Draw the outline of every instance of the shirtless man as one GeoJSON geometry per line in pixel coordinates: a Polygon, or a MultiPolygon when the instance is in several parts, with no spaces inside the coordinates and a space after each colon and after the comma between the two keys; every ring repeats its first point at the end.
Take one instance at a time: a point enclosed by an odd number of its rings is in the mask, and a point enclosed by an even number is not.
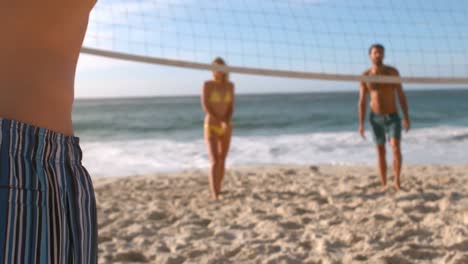
{"type": "Polygon", "coordinates": [[[38,263],[42,264],[59,263],[97,263],[97,238],[96,207],[93,186],[89,175],[81,163],[81,152],[78,138],[74,137],[71,114],[74,97],[74,86],[76,65],[86,30],[90,12],[97,0],[13,0],[0,0],[0,30],[2,37],[0,44],[0,263],[38,263]]]}
{"type": "MultiPolygon", "coordinates": [[[[385,83],[367,83],[361,82],[360,87],[359,110],[359,132],[362,137],[365,138],[364,120],[366,112],[367,97],[370,93],[370,106],[371,110],[370,117],[370,122],[373,130],[374,140],[377,146],[378,160],[382,187],[386,188],[386,174],[387,170],[385,145],[386,141],[386,133],[389,139],[393,152],[393,165],[395,174],[394,185],[397,191],[400,190],[400,175],[402,163],[402,158],[400,146],[401,134],[401,120],[398,113],[395,95],[397,95],[404,115],[402,124],[407,132],[410,128],[410,122],[406,97],[401,84],[385,83]]],[[[362,74],[367,76],[374,75],[380,75],[399,76],[398,71],[394,68],[383,64],[384,54],[384,47],[379,44],[373,44],[369,50],[369,56],[373,66],[362,74]]]]}

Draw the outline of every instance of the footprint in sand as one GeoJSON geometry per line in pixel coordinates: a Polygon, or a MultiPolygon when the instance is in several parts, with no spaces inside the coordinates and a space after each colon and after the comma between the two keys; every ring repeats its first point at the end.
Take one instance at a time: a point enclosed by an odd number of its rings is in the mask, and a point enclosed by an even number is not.
{"type": "Polygon", "coordinates": [[[316,202],[320,205],[328,204],[329,202],[329,201],[328,197],[320,196],[316,197],[315,197],[311,200],[316,202]]]}
{"type": "Polygon", "coordinates": [[[453,245],[449,247],[450,250],[454,250],[468,253],[468,240],[464,240],[464,241],[453,245]]]}
{"type": "Polygon", "coordinates": [[[276,214],[272,215],[260,216],[258,217],[262,220],[276,221],[282,218],[282,216],[280,215],[274,215],[276,214]]]}
{"type": "Polygon", "coordinates": [[[304,226],[300,224],[293,222],[282,222],[284,223],[279,223],[279,227],[280,226],[285,229],[290,230],[296,230],[304,228],[304,226]]]}
{"type": "Polygon", "coordinates": [[[412,206],[411,206],[403,208],[403,210],[405,213],[416,212],[423,214],[434,213],[439,212],[439,207],[437,206],[432,206],[434,207],[423,205],[425,204],[418,204],[420,205],[412,206]]]}
{"type": "Polygon", "coordinates": [[[319,173],[319,167],[317,166],[313,166],[313,165],[309,167],[309,170],[314,173],[319,173]]]}
{"type": "Polygon", "coordinates": [[[468,254],[458,254],[453,257],[451,257],[450,260],[450,261],[447,259],[445,259],[444,263],[451,264],[464,264],[468,263],[468,254]]]}
{"type": "Polygon", "coordinates": [[[292,169],[288,169],[290,170],[285,170],[284,173],[284,175],[289,176],[295,175],[297,174],[296,170],[292,169]]]}
{"type": "Polygon", "coordinates": [[[350,192],[342,192],[338,193],[334,195],[333,196],[334,199],[341,200],[341,199],[344,200],[352,199],[354,196],[355,195],[350,192]]]}
{"type": "Polygon", "coordinates": [[[347,175],[344,179],[343,181],[346,183],[350,182],[354,182],[356,179],[356,177],[352,175],[347,175]]]}
{"type": "Polygon", "coordinates": [[[421,196],[420,194],[406,194],[408,195],[403,195],[397,196],[396,201],[402,203],[400,202],[413,201],[418,200],[422,197],[421,196]]]}
{"type": "Polygon", "coordinates": [[[321,239],[317,241],[316,250],[318,250],[318,252],[325,253],[329,254],[328,253],[340,251],[343,248],[350,247],[347,244],[340,241],[329,241],[326,239],[321,239]]]}
{"type": "Polygon", "coordinates": [[[236,239],[238,237],[232,233],[226,231],[222,231],[220,232],[216,232],[215,235],[217,238],[220,238],[224,240],[232,241],[236,239]]]}
{"type": "Polygon", "coordinates": [[[420,204],[420,205],[417,206],[413,208],[415,210],[421,213],[422,214],[435,213],[439,212],[439,207],[437,206],[428,206],[420,204]]]}
{"type": "Polygon", "coordinates": [[[156,260],[156,263],[174,264],[181,264],[185,262],[186,260],[187,259],[181,256],[158,256],[156,260]]]}
{"type": "Polygon", "coordinates": [[[363,224],[368,222],[370,219],[367,217],[362,217],[362,218],[358,220],[358,224],[359,223],[363,224]]]}
{"type": "Polygon", "coordinates": [[[404,258],[400,256],[395,256],[395,255],[393,256],[386,256],[379,258],[376,262],[376,264],[411,264],[413,263],[404,258]]]}
{"type": "Polygon", "coordinates": [[[417,223],[421,222],[424,218],[424,216],[413,214],[408,214],[408,216],[411,220],[413,222],[417,223]]]}
{"type": "Polygon", "coordinates": [[[271,255],[280,252],[282,248],[280,247],[282,246],[267,244],[264,244],[260,245],[254,246],[254,252],[258,252],[263,254],[261,255],[271,255]]]}
{"type": "Polygon", "coordinates": [[[107,242],[112,241],[112,236],[110,235],[99,234],[98,237],[98,242],[99,244],[107,242]]]}
{"type": "Polygon", "coordinates": [[[417,230],[405,230],[402,234],[398,235],[394,238],[394,240],[399,242],[408,241],[413,237],[417,237],[420,239],[425,239],[433,236],[433,233],[425,230],[419,229],[417,230]]]}
{"type": "Polygon", "coordinates": [[[355,211],[356,209],[356,208],[360,207],[362,203],[357,203],[359,204],[351,205],[343,205],[342,208],[343,211],[355,211]]]}
{"type": "Polygon", "coordinates": [[[352,258],[352,259],[359,262],[363,262],[368,260],[368,257],[360,254],[357,255],[352,258]]]}
{"type": "Polygon", "coordinates": [[[433,250],[428,250],[430,249],[425,250],[417,249],[409,249],[402,251],[402,254],[406,256],[408,256],[413,259],[422,260],[432,260],[443,256],[443,254],[436,252],[433,250]]]}
{"type": "Polygon", "coordinates": [[[196,225],[202,227],[207,227],[209,224],[210,226],[211,220],[207,219],[198,219],[193,221],[192,220],[191,224],[196,225]]]}
{"type": "Polygon", "coordinates": [[[261,210],[254,208],[249,208],[246,210],[250,211],[248,212],[254,215],[265,215],[266,213],[266,211],[261,210]]]}
{"type": "Polygon", "coordinates": [[[428,190],[439,191],[443,189],[443,187],[437,185],[429,184],[431,183],[423,185],[425,190],[428,190]]]}
{"type": "Polygon", "coordinates": [[[206,250],[194,250],[190,252],[187,255],[189,259],[193,259],[201,256],[204,255],[208,254],[208,251],[206,250]]]}
{"type": "Polygon", "coordinates": [[[156,242],[156,244],[153,244],[152,248],[157,254],[164,253],[170,253],[171,251],[171,250],[165,243],[161,242],[156,242]]]}
{"type": "MultiPolygon", "coordinates": [[[[386,195],[385,191],[381,191],[383,190],[377,188],[380,188],[380,184],[377,184],[375,188],[374,186],[371,193],[362,193],[358,195],[360,198],[366,201],[369,200],[375,200],[386,195]]],[[[366,188],[365,190],[364,188],[365,192],[367,192],[366,188]]]]}
{"type": "Polygon", "coordinates": [[[449,199],[454,202],[455,202],[459,201],[463,199],[467,199],[468,197],[468,195],[463,195],[457,192],[454,192],[450,193],[449,199]]]}
{"type": "Polygon", "coordinates": [[[233,249],[226,251],[223,256],[228,259],[234,257],[242,250],[243,246],[242,244],[241,246],[239,246],[233,249]]]}
{"type": "Polygon", "coordinates": [[[443,195],[439,195],[435,193],[423,193],[422,196],[425,201],[429,201],[432,202],[440,200],[442,197],[443,199],[443,195]]]}
{"type": "Polygon", "coordinates": [[[268,198],[264,196],[266,195],[261,194],[263,195],[256,194],[256,193],[252,195],[252,198],[259,201],[264,201],[268,199],[268,198]]]}
{"type": "Polygon", "coordinates": [[[234,224],[230,226],[229,227],[230,230],[250,230],[255,227],[255,224],[251,223],[253,224],[245,225],[245,226],[237,224],[234,224]]]}
{"type": "Polygon", "coordinates": [[[300,208],[296,208],[294,214],[295,215],[300,215],[298,216],[303,215],[307,213],[310,213],[310,211],[306,209],[300,208]]]}
{"type": "Polygon", "coordinates": [[[297,245],[305,250],[309,251],[312,250],[313,246],[312,242],[310,241],[303,241],[305,242],[301,242],[297,245]]]}
{"type": "Polygon", "coordinates": [[[305,225],[306,225],[312,222],[313,220],[314,219],[307,217],[305,217],[301,219],[302,224],[305,225]]]}
{"type": "MultiPolygon", "coordinates": [[[[152,241],[147,237],[140,236],[136,236],[131,242],[136,248],[143,248],[148,246],[151,245],[152,241]]],[[[152,235],[151,237],[153,237],[152,235]]]]}
{"type": "Polygon", "coordinates": [[[147,258],[140,252],[135,251],[131,251],[127,252],[117,253],[113,260],[115,262],[148,262],[147,258]]]}
{"type": "Polygon", "coordinates": [[[153,211],[148,214],[148,219],[156,221],[159,221],[164,219],[168,216],[164,213],[159,211],[153,211]]]}
{"type": "Polygon", "coordinates": [[[304,193],[304,198],[311,199],[311,198],[313,199],[315,197],[320,196],[320,193],[316,191],[311,191],[309,192],[305,194],[304,193]]]}
{"type": "Polygon", "coordinates": [[[375,220],[380,221],[386,222],[394,220],[393,219],[393,218],[380,214],[374,214],[373,217],[375,220]]]}
{"type": "Polygon", "coordinates": [[[293,257],[288,254],[281,254],[278,256],[274,256],[269,258],[265,263],[268,264],[287,263],[288,264],[299,264],[304,263],[301,259],[293,257]]]}

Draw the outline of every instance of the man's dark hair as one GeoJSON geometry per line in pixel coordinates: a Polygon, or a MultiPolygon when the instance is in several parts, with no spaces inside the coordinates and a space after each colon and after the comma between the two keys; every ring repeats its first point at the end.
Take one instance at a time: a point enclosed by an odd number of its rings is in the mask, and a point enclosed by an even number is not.
{"type": "Polygon", "coordinates": [[[381,51],[385,51],[385,49],[383,45],[381,44],[374,44],[370,46],[369,51],[369,55],[375,47],[376,48],[383,50],[381,51]]]}

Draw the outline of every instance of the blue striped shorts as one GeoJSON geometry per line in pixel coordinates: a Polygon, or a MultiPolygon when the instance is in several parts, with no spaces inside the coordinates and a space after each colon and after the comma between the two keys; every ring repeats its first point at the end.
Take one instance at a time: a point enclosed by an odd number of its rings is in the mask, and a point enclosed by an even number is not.
{"type": "Polygon", "coordinates": [[[45,129],[36,127],[16,121],[0,119],[0,263],[19,263],[32,264],[71,263],[80,264],[97,263],[97,228],[96,205],[95,197],[91,179],[88,173],[81,163],[82,156],[78,138],[64,135],[45,129]]]}

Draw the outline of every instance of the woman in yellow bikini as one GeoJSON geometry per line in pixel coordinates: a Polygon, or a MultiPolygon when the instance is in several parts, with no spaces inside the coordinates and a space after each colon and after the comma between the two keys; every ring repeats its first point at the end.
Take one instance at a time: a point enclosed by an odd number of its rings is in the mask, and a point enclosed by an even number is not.
{"type": "MultiPolygon", "coordinates": [[[[213,199],[217,200],[221,190],[221,185],[224,177],[225,167],[225,163],[231,139],[232,131],[232,126],[231,121],[233,113],[234,101],[234,84],[230,82],[228,73],[217,71],[213,71],[213,80],[204,82],[202,97],[201,98],[203,109],[206,114],[204,126],[205,138],[211,162],[210,177],[210,188],[213,199]]],[[[217,58],[213,61],[213,65],[226,65],[223,59],[217,58]]]]}

